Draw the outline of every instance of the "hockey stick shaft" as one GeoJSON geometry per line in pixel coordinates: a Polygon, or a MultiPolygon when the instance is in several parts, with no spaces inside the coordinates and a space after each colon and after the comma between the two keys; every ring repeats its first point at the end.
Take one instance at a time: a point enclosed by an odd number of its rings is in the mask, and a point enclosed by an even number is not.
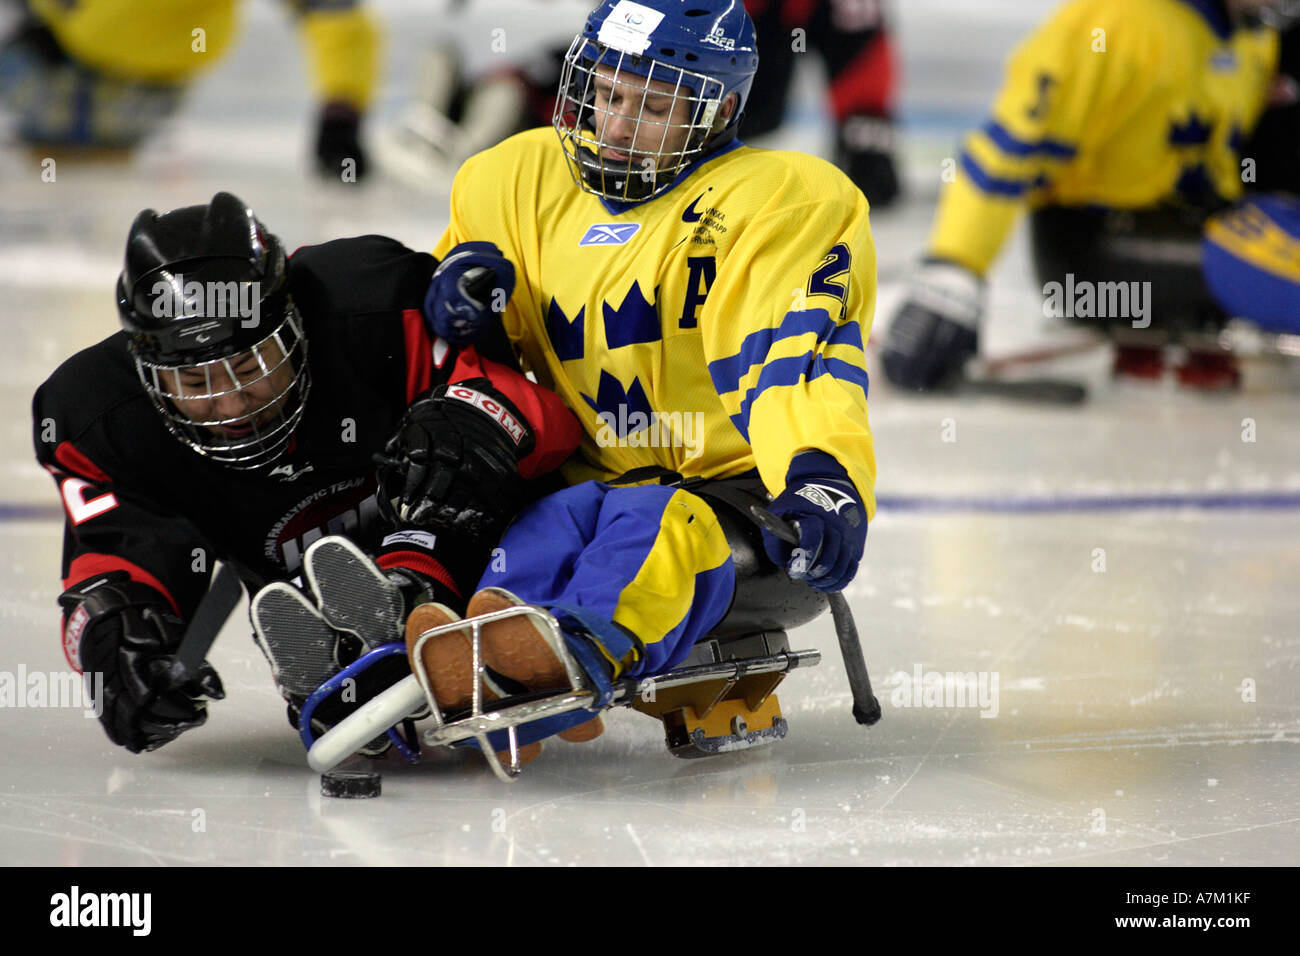
{"type": "MultiPolygon", "coordinates": [[[[873,692],[853,614],[841,592],[827,595],[836,633],[854,702],[852,712],[856,722],[869,726],[880,720],[882,713],[880,705],[873,692]]],[[[796,527],[755,504],[750,511],[761,526],[785,542],[797,546],[800,540],[796,527]]]]}
{"type": "Polygon", "coordinates": [[[855,622],[847,602],[842,593],[833,593],[828,596],[835,628],[854,701],[852,712],[855,719],[860,725],[869,726],[879,721],[882,715],[881,706],[872,689],[855,622]]]}
{"type": "Polygon", "coordinates": [[[1087,389],[1083,384],[1072,381],[1049,379],[1015,380],[981,379],[963,378],[958,385],[958,393],[991,396],[1021,401],[1028,401],[1047,404],[1070,405],[1081,405],[1087,399],[1087,389]]]}
{"type": "Polygon", "coordinates": [[[997,375],[1014,368],[1041,364],[1095,351],[1105,346],[1105,341],[1099,340],[1071,342],[1059,345],[1027,349],[1019,352],[979,358],[971,362],[972,370],[981,375],[997,375]]]}
{"type": "Polygon", "coordinates": [[[242,585],[233,567],[223,562],[194,614],[178,647],[170,672],[170,677],[174,685],[183,684],[196,674],[222,627],[237,604],[242,593],[242,585]]]}

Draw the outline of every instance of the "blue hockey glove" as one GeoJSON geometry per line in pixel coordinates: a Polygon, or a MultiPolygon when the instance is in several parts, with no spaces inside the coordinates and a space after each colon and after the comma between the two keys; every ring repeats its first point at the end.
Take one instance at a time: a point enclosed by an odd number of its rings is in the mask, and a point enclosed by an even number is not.
{"type": "Polygon", "coordinates": [[[984,309],[983,281],[964,267],[946,261],[928,260],[910,280],[908,297],[889,327],[881,353],[881,363],[887,378],[895,385],[907,389],[926,391],[947,388],[960,378],[965,363],[978,352],[978,332],[984,309]]]}
{"type": "Polygon", "coordinates": [[[478,340],[491,328],[494,314],[503,310],[513,291],[515,280],[514,266],[492,242],[463,242],[452,249],[435,270],[424,304],[424,316],[436,334],[454,345],[464,345],[478,340]]]}
{"type": "Polygon", "coordinates": [[[785,490],[767,508],[771,513],[789,522],[798,522],[800,541],[797,547],[783,541],[764,528],[762,533],[765,550],[769,558],[794,578],[801,578],[816,590],[828,593],[840,591],[854,578],[864,550],[867,531],[866,511],[856,489],[844,470],[834,458],[822,452],[812,451],[797,455],[789,468],[785,490]]]}

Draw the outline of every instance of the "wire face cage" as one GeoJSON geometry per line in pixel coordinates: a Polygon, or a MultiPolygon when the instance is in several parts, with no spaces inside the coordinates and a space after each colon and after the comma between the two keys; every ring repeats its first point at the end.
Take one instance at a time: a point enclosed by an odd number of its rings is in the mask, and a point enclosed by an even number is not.
{"type": "Polygon", "coordinates": [[[719,80],[607,47],[588,37],[578,36],[566,55],[553,120],[576,184],[586,191],[615,201],[632,202],[648,199],[669,189],[678,174],[703,154],[709,135],[714,132],[725,90],[719,80]]]}
{"type": "Polygon", "coordinates": [[[137,373],[172,434],[197,453],[235,470],[251,470],[273,462],[284,451],[303,413],[310,382],[301,316],[290,298],[283,322],[271,333],[244,352],[196,364],[164,364],[135,356],[137,373]]]}

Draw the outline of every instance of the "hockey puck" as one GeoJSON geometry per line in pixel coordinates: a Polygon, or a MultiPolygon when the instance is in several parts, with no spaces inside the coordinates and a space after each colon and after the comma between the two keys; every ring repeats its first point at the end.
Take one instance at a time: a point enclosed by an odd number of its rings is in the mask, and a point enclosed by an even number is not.
{"type": "Polygon", "coordinates": [[[351,799],[362,799],[381,796],[381,774],[371,771],[331,771],[321,775],[321,792],[323,796],[351,799]]]}

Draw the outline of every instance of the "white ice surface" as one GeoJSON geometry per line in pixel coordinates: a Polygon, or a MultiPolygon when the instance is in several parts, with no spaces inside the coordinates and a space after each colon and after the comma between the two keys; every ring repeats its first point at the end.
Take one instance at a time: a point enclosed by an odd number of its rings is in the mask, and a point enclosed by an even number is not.
{"type": "MultiPolygon", "coordinates": [[[[205,727],[148,756],[117,751],[78,709],[0,708],[0,864],[324,863],[329,864],[1241,864],[1294,863],[1300,843],[1300,722],[1295,685],[1300,675],[1300,452],[1295,395],[1255,384],[1232,397],[1189,396],[1172,387],[1102,386],[1084,409],[1064,411],[892,394],[876,373],[871,391],[883,504],[857,582],[848,590],[886,717],[869,731],[854,725],[837,645],[827,620],[794,632],[793,644],[822,650],[822,666],[792,675],[779,693],[791,735],[776,746],[694,762],[670,757],[653,720],[625,711],[610,715],[606,736],[585,746],[555,742],[515,785],[501,785],[473,755],[437,754],[416,768],[386,761],[380,800],[323,800],[240,610],[211,654],[229,693],[205,727]],[[901,706],[904,676],[922,673],[998,677],[997,716],[981,717],[979,707],[901,706]],[[1280,495],[1271,509],[1195,505],[1200,495],[1280,495]],[[1099,507],[1117,497],[1184,497],[1187,507],[1099,507]],[[1007,511],[1023,495],[1057,502],[1041,513],[1007,511]],[[1248,417],[1258,440],[1241,440],[1248,417]]],[[[61,531],[53,486],[31,461],[30,393],[61,358],[113,331],[112,289],[127,225],[138,209],[202,202],[220,187],[246,198],[290,247],[345,234],[381,231],[428,248],[446,223],[445,199],[379,181],[358,189],[329,188],[302,175],[310,109],[297,42],[270,5],[250,4],[250,37],[197,88],[183,117],[155,144],[127,165],[59,164],[56,183],[42,183],[36,157],[0,149],[0,449],[0,673],[62,672],[55,608],[61,531]]],[[[950,154],[959,124],[974,124],[997,83],[997,62],[1046,3],[985,3],[909,0],[901,14],[911,201],[874,219],[881,271],[881,325],[926,234],[940,158],[950,154]]],[[[995,272],[989,349],[1013,348],[1036,336],[1039,301],[1019,237],[995,272]]],[[[400,110],[404,71],[436,26],[413,3],[388,0],[392,58],[379,115],[400,110]]],[[[806,88],[781,144],[823,150],[827,126],[806,88]]]]}

